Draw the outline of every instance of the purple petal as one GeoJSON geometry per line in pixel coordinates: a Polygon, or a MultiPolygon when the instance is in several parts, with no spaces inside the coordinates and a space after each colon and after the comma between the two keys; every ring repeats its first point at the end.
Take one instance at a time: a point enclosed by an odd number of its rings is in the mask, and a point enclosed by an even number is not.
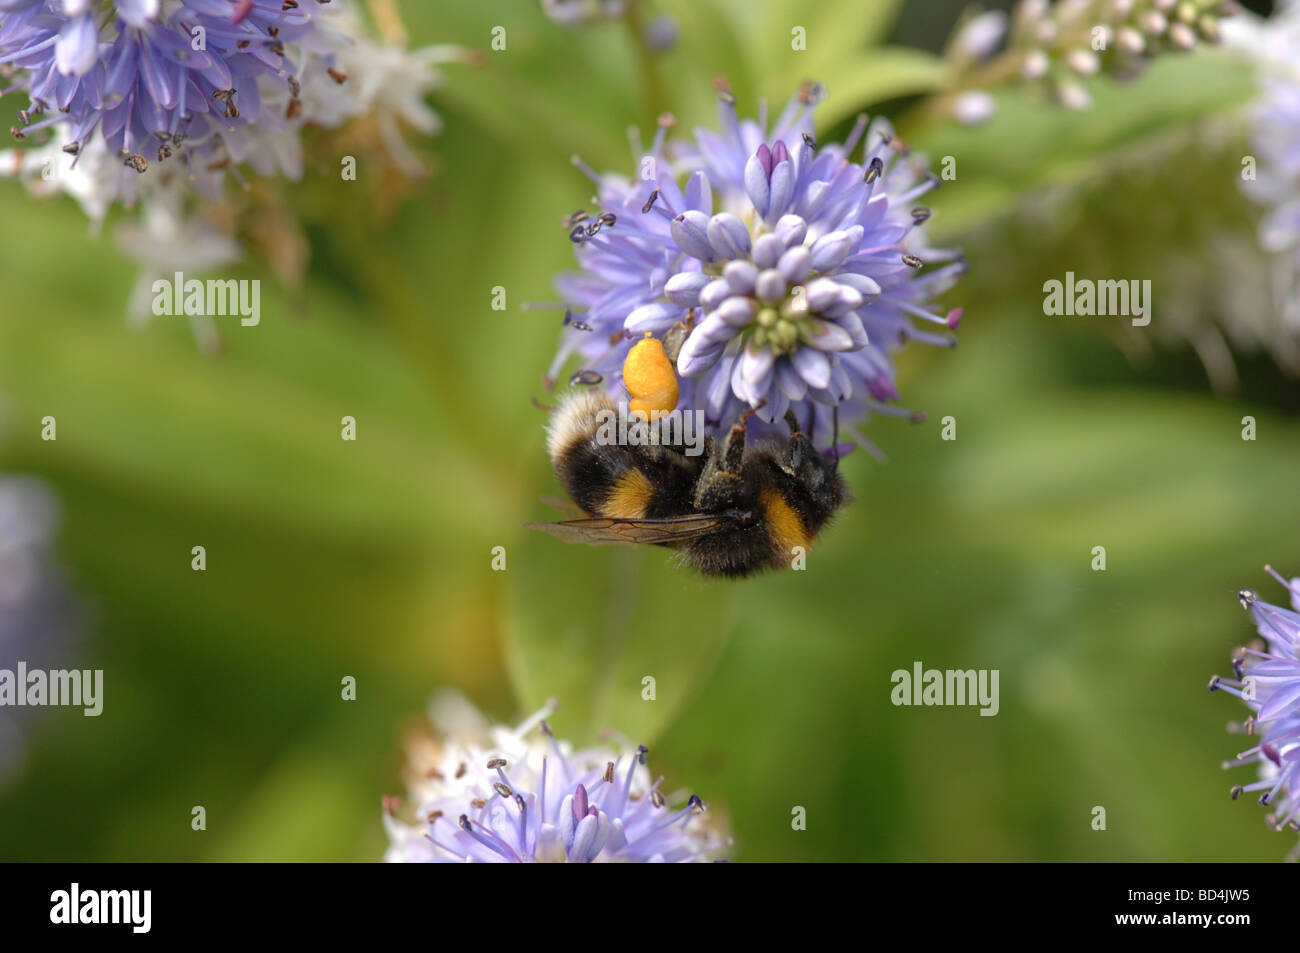
{"type": "Polygon", "coordinates": [[[655,333],[668,329],[681,318],[682,308],[670,302],[657,302],[638,307],[629,313],[624,322],[624,327],[627,331],[638,334],[648,331],[655,333]]]}
{"type": "Polygon", "coordinates": [[[559,832],[562,842],[567,850],[573,843],[577,821],[574,808],[575,800],[574,795],[566,795],[561,804],[559,818],[559,832]]]}
{"type": "Polygon", "coordinates": [[[727,324],[729,328],[734,329],[744,327],[753,321],[756,315],[756,308],[751,298],[739,296],[727,298],[711,316],[715,316],[727,324]]]}
{"type": "Polygon", "coordinates": [[[854,236],[854,230],[829,232],[814,242],[811,248],[813,265],[816,270],[825,272],[840,266],[856,248],[861,239],[862,230],[859,225],[854,236]]]}
{"type": "Polygon", "coordinates": [[[781,255],[785,249],[785,244],[776,234],[769,233],[758,236],[753,242],[752,261],[759,269],[764,269],[776,267],[781,255]]]}
{"type": "Polygon", "coordinates": [[[784,252],[775,266],[789,284],[801,283],[807,279],[813,268],[813,261],[812,256],[808,249],[800,245],[791,248],[784,252]]]}
{"type": "Polygon", "coordinates": [[[797,372],[788,359],[784,358],[777,362],[775,369],[776,383],[782,393],[792,401],[801,401],[807,396],[808,385],[804,378],[797,372]]]}
{"type": "MultiPolygon", "coordinates": [[[[732,357],[721,357],[707,384],[705,391],[705,406],[706,412],[711,418],[716,419],[720,418],[723,410],[732,392],[731,385],[731,374],[736,359],[732,357]]],[[[686,376],[681,367],[681,362],[679,357],[679,372],[686,376]]]]}
{"type": "Polygon", "coordinates": [[[745,191],[760,218],[765,218],[771,195],[768,175],[757,153],[746,162],[744,174],[745,191]]]}
{"type": "Polygon", "coordinates": [[[699,211],[707,215],[711,213],[713,203],[710,183],[706,173],[701,170],[692,174],[687,184],[685,196],[688,209],[699,211]]]}
{"type": "Polygon", "coordinates": [[[883,371],[866,381],[868,390],[876,398],[882,400],[898,400],[900,395],[892,380],[883,371]]]}
{"type": "Polygon", "coordinates": [[[1294,679],[1292,684],[1284,686],[1273,692],[1259,710],[1258,721],[1268,721],[1282,714],[1300,700],[1300,679],[1294,679]]]}
{"type": "Polygon", "coordinates": [[[833,323],[810,317],[806,319],[804,337],[810,347],[825,351],[849,351],[855,348],[853,339],[845,329],[833,323]]]}
{"type": "Polygon", "coordinates": [[[753,293],[759,272],[752,262],[739,260],[730,262],[723,268],[723,276],[732,292],[738,295],[747,295],[753,293]]]}
{"type": "Polygon", "coordinates": [[[688,255],[706,263],[714,261],[714,252],[708,240],[706,230],[709,219],[703,212],[691,210],[680,214],[671,224],[670,228],[672,236],[678,247],[688,255]]]}
{"type": "MultiPolygon", "coordinates": [[[[140,46],[139,75],[150,98],[160,107],[168,109],[176,105],[179,99],[180,77],[174,75],[168,64],[150,43],[142,42],[140,46]]],[[[242,112],[245,103],[241,97],[239,104],[242,112]]]]}
{"type": "Polygon", "coordinates": [[[785,243],[787,247],[802,244],[807,235],[807,224],[802,217],[792,214],[782,216],[776,223],[773,233],[785,243]]]}
{"type": "Polygon", "coordinates": [[[589,861],[599,824],[598,817],[587,814],[576,826],[573,844],[569,853],[570,859],[576,862],[585,862],[589,861]]]}
{"type": "Polygon", "coordinates": [[[849,286],[837,284],[837,295],[834,301],[828,306],[820,310],[820,315],[825,318],[836,319],[856,310],[864,304],[863,299],[859,292],[849,286]]]}
{"type": "Polygon", "coordinates": [[[749,233],[743,222],[733,214],[724,212],[713,216],[708,222],[706,233],[710,243],[719,256],[730,259],[737,259],[747,256],[751,246],[749,233]]]}
{"type": "Polygon", "coordinates": [[[772,373],[774,361],[774,353],[769,347],[747,346],[741,358],[741,376],[750,385],[754,392],[766,389],[766,384],[772,373]]]}
{"type": "Polygon", "coordinates": [[[829,357],[823,352],[810,348],[799,348],[793,352],[790,359],[793,367],[807,384],[808,387],[815,389],[824,389],[829,385],[831,374],[831,366],[829,357]]]}
{"type": "Polygon", "coordinates": [[[732,290],[728,281],[724,278],[715,278],[707,284],[700,293],[699,304],[708,310],[714,310],[727,298],[731,296],[732,290]]]}
{"type": "Polygon", "coordinates": [[[743,402],[750,403],[750,390],[742,375],[743,355],[738,355],[733,364],[730,375],[730,384],[732,392],[743,402]]]}
{"type": "Polygon", "coordinates": [[[806,289],[806,298],[809,310],[815,313],[819,313],[833,305],[839,298],[841,287],[836,281],[828,278],[819,278],[807,284],[806,289]]]}
{"type": "Polygon", "coordinates": [[[703,324],[694,330],[683,344],[679,352],[677,363],[678,374],[684,377],[695,377],[712,368],[718,361],[725,349],[725,342],[710,341],[699,333],[703,324]]]}
{"type": "Polygon", "coordinates": [[[98,52],[98,33],[93,17],[87,15],[71,20],[61,28],[55,49],[55,59],[57,68],[63,75],[83,75],[89,72],[95,64],[98,52]]]}
{"type": "Polygon", "coordinates": [[[725,345],[735,335],[735,328],[718,312],[713,312],[697,325],[692,332],[688,340],[696,342],[696,349],[701,350],[718,345],[725,345]]]}
{"type": "Polygon", "coordinates": [[[787,291],[787,282],[780,272],[774,269],[769,269],[759,273],[755,287],[755,292],[760,299],[772,303],[780,302],[785,296],[787,291]]]}
{"type": "Polygon", "coordinates": [[[115,0],[115,4],[119,14],[128,25],[134,27],[142,27],[150,20],[156,17],[159,11],[159,0],[115,0]]]}
{"type": "Polygon", "coordinates": [[[778,164],[774,167],[770,181],[770,190],[769,207],[762,217],[766,220],[770,220],[784,212],[788,206],[794,191],[795,180],[793,164],[788,160],[778,164]]]}
{"type": "Polygon", "coordinates": [[[835,322],[849,334],[854,344],[854,349],[860,349],[868,346],[870,341],[861,320],[855,311],[851,311],[837,318],[835,322]]]}
{"type": "Polygon", "coordinates": [[[854,288],[866,299],[874,298],[880,294],[882,289],[875,280],[865,275],[847,272],[842,272],[835,275],[835,280],[841,284],[854,288]]]}
{"type": "Polygon", "coordinates": [[[664,286],[664,293],[673,304],[687,308],[699,305],[700,292],[712,281],[709,276],[701,272],[680,272],[668,279],[664,286]]]}

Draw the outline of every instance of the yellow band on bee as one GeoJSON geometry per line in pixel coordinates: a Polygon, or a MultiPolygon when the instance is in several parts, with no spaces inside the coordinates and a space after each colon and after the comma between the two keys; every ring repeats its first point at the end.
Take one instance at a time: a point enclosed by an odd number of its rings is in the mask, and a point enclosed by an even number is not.
{"type": "Polygon", "coordinates": [[[624,384],[629,394],[629,411],[636,414],[643,414],[653,421],[675,409],[679,398],[680,390],[676,372],[661,342],[647,332],[644,339],[636,343],[629,352],[623,367],[624,384]]]}

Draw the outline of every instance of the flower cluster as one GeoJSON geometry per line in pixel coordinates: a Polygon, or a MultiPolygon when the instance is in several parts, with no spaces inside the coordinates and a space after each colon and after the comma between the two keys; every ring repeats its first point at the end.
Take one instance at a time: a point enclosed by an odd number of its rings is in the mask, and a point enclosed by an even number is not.
{"type": "Polygon", "coordinates": [[[1222,31],[1221,20],[1236,11],[1232,0],[1020,0],[1009,17],[1001,11],[991,11],[971,17],[954,35],[946,55],[955,78],[952,91],[944,98],[947,107],[957,119],[972,123],[991,117],[994,106],[988,89],[1002,84],[1019,82],[1044,86],[1066,108],[1087,109],[1092,97],[1081,80],[1104,72],[1121,79],[1138,75],[1152,58],[1164,53],[1190,51],[1202,42],[1219,43],[1222,31]]]}
{"type": "Polygon", "coordinates": [[[585,362],[575,381],[604,380],[617,392],[622,364],[634,340],[683,327],[689,331],[676,358],[684,409],[701,409],[714,433],[729,427],[745,408],[758,408],[754,431],[773,433],[788,408],[820,446],[829,448],[838,424],[862,446],[875,449],[854,426],[873,413],[916,417],[893,403],[898,397],[892,353],[913,340],[948,347],[962,312],[937,312],[931,304],[967,267],[958,253],[927,248],[920,226],[931,213],[917,201],[941,182],[881,120],[871,125],[861,116],[844,143],[817,144],[813,116],[825,90],[809,83],[770,125],[763,107],[757,120],[740,120],[730,90],[719,88],[720,131],[698,130],[693,142],[669,142],[673,119],[665,116],[649,149],[633,148],[640,157],[636,179],[600,174],[574,159],[597,187],[597,212],[581,210],[566,220],[581,270],[558,278],[567,324],[549,381],[575,353],[585,362]]]}
{"type": "Polygon", "coordinates": [[[644,745],[618,753],[604,749],[575,750],[554,737],[544,719],[554,711],[553,702],[516,728],[488,726],[462,696],[444,693],[433,699],[431,719],[440,730],[440,737],[417,736],[411,747],[408,768],[413,824],[399,819],[400,799],[385,798],[384,823],[390,839],[387,862],[685,862],[711,860],[730,842],[713,832],[700,797],[691,795],[680,808],[670,808],[661,787],[662,779],[650,780],[644,745]]]}
{"type": "MultiPolygon", "coordinates": [[[[1247,763],[1257,766],[1258,780],[1244,785],[1234,785],[1231,791],[1233,799],[1246,792],[1262,791],[1258,803],[1273,808],[1267,820],[1276,830],[1300,830],[1300,612],[1265,603],[1251,590],[1243,590],[1238,597],[1254,619],[1262,644],[1240,648],[1233,656],[1233,678],[1214,677],[1209,684],[1210,690],[1224,690],[1244,700],[1254,714],[1232,729],[1258,739],[1258,743],[1239,753],[1234,761],[1224,763],[1225,768],[1247,763]]],[[[1267,571],[1288,589],[1294,610],[1300,610],[1300,579],[1285,580],[1271,569],[1267,571]]],[[[1295,855],[1300,857],[1300,844],[1295,855]]]]}
{"type": "Polygon", "coordinates": [[[35,194],[68,193],[97,226],[117,204],[141,211],[123,247],[143,265],[142,286],[175,270],[201,271],[235,262],[243,253],[230,215],[211,214],[205,206],[221,202],[227,175],[248,187],[244,169],[262,177],[302,178],[304,166],[302,131],[309,126],[332,129],[362,118],[372,121],[384,149],[401,171],[409,175],[419,168],[400,134],[403,125],[428,134],[438,130],[438,118],[423,100],[440,81],[435,65],[464,55],[450,46],[409,50],[400,42],[375,39],[346,0],[95,0],[0,0],[0,95],[26,92],[29,102],[10,131],[22,147],[0,154],[0,174],[22,178],[35,194]]]}
{"type": "Polygon", "coordinates": [[[1288,333],[1300,333],[1300,2],[1286,2],[1267,20],[1241,17],[1226,34],[1230,45],[1249,57],[1259,71],[1260,94],[1252,112],[1252,147],[1258,161],[1255,179],[1243,179],[1243,190],[1268,210],[1258,230],[1258,242],[1269,255],[1275,309],[1288,333]]]}
{"type": "Polygon", "coordinates": [[[257,133],[270,124],[278,133],[302,114],[301,87],[307,76],[301,68],[311,57],[295,65],[291,49],[324,54],[324,69],[333,69],[334,40],[320,24],[315,2],[283,4],[277,0],[115,0],[1,0],[0,61],[16,71],[16,82],[3,92],[25,91],[31,101],[10,133],[21,140],[49,128],[63,151],[75,156],[99,135],[108,154],[139,174],[179,153],[197,182],[210,186],[220,177],[212,166],[224,158],[256,154],[257,133]]]}
{"type": "MultiPolygon", "coordinates": [[[[46,485],[30,477],[0,476],[0,668],[13,671],[20,660],[35,668],[53,667],[65,656],[81,627],[81,615],[51,552],[59,515],[58,503],[46,485]]],[[[19,719],[32,713],[30,708],[0,708],[0,781],[13,774],[21,763],[24,745],[19,719]]]]}

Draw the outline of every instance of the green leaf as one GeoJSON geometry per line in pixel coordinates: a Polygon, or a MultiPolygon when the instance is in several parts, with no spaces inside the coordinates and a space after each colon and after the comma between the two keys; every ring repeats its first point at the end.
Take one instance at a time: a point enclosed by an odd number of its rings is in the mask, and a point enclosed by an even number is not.
{"type": "Polygon", "coordinates": [[[1075,183],[1103,168],[1110,155],[1217,116],[1231,115],[1252,97],[1256,88],[1247,64],[1220,51],[1199,50],[1191,55],[1164,57],[1138,78],[1124,84],[1104,77],[1089,84],[1095,100],[1089,111],[1071,111],[1019,89],[999,93],[995,118],[981,127],[969,128],[950,121],[914,126],[903,116],[898,131],[913,147],[934,157],[953,156],[956,164],[956,180],[936,202],[935,234],[940,237],[968,229],[989,218],[999,216],[1032,195],[1039,186],[1075,183]]]}
{"type": "Polygon", "coordinates": [[[809,52],[816,52],[821,62],[830,63],[851,59],[861,54],[866,47],[876,46],[885,39],[896,20],[902,4],[901,0],[838,0],[810,5],[804,0],[787,0],[783,5],[791,8],[791,15],[810,21],[808,28],[809,52]]]}
{"type": "Polygon", "coordinates": [[[883,39],[896,18],[901,3],[897,0],[827,0],[811,5],[804,0],[771,0],[765,4],[744,4],[736,14],[748,27],[756,66],[777,67],[778,71],[790,61],[802,60],[823,67],[842,59],[849,59],[883,39]],[[801,29],[804,49],[793,49],[796,28],[801,29]]]}
{"type": "MultiPolygon", "coordinates": [[[[828,92],[827,100],[818,108],[817,117],[820,128],[828,128],[856,113],[869,110],[876,104],[901,96],[932,91],[938,88],[942,80],[944,68],[942,61],[928,53],[902,48],[878,47],[863,51],[853,59],[840,59],[822,68],[812,77],[824,83],[828,92]]],[[[782,80],[791,90],[791,76],[782,80]]]]}

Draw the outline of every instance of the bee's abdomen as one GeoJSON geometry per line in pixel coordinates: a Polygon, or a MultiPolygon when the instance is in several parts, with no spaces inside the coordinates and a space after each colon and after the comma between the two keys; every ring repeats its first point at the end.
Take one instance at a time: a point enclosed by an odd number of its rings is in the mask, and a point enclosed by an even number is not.
{"type": "Polygon", "coordinates": [[[783,563],[793,558],[797,549],[806,552],[811,544],[813,535],[809,530],[804,517],[781,493],[771,488],[764,488],[760,493],[760,504],[774,554],[774,562],[783,563]]]}
{"type": "Polygon", "coordinates": [[[590,516],[623,519],[643,519],[681,515],[691,512],[694,487],[704,458],[692,457],[658,447],[612,443],[600,430],[607,422],[603,415],[617,413],[614,403],[606,395],[585,391],[570,393],[552,418],[548,431],[548,448],[557,477],[572,500],[590,516]]]}
{"type": "Polygon", "coordinates": [[[645,474],[636,467],[631,455],[624,448],[602,445],[593,438],[573,445],[556,460],[556,473],[569,495],[584,511],[593,516],[626,519],[641,519],[648,515],[654,495],[654,487],[645,474]]]}
{"type": "Polygon", "coordinates": [[[741,578],[773,568],[773,552],[760,527],[712,534],[688,541],[683,546],[683,557],[704,575],[716,577],[741,578]]]}
{"type": "Polygon", "coordinates": [[[755,518],[750,524],[716,532],[690,541],[684,548],[686,558],[705,575],[738,578],[770,570],[789,569],[798,554],[806,553],[814,538],[799,510],[776,489],[764,487],[758,491],[755,518]]]}

